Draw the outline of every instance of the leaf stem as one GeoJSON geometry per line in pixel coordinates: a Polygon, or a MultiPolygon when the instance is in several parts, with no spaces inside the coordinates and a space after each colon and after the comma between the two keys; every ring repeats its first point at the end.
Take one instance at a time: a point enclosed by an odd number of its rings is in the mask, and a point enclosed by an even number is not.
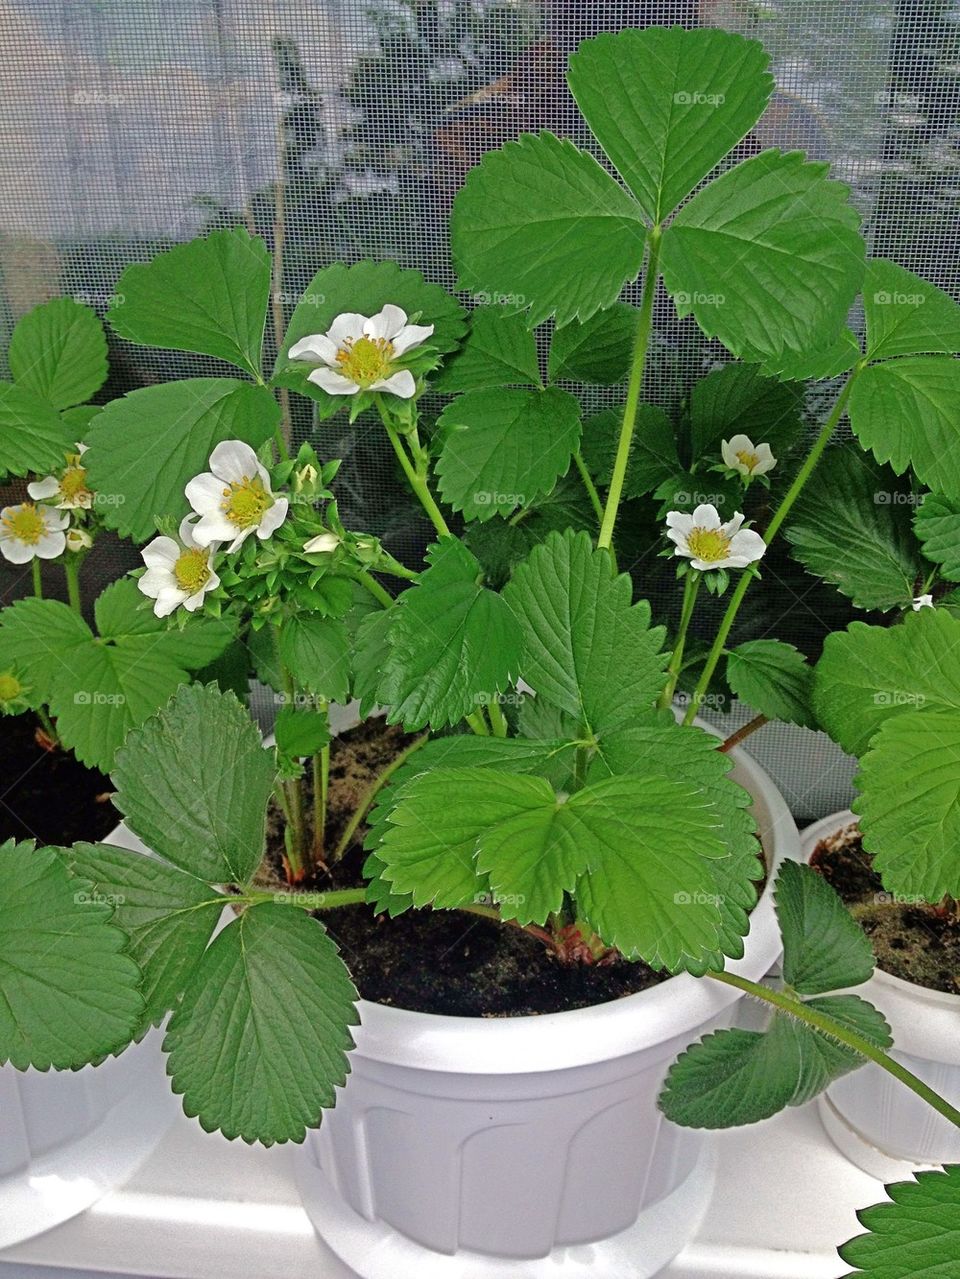
{"type": "Polygon", "coordinates": [[[64,561],[64,569],[69,605],[78,615],[82,615],[82,605],[79,584],[79,571],[80,565],[75,553],[67,552],[68,557],[64,561]]]}
{"type": "Polygon", "coordinates": [[[430,491],[426,476],[422,468],[415,468],[387,411],[378,397],[377,403],[382,422],[402,468],[411,487],[440,536],[451,536],[450,530],[430,491]]]}
{"type": "Polygon", "coordinates": [[[686,573],[681,614],[675,644],[667,668],[667,681],[658,701],[659,707],[670,707],[681,670],[687,632],[694,613],[695,605],[702,578],[701,572],[691,570],[686,573]]]}
{"type": "MultiPolygon", "coordinates": [[[[324,856],[328,801],[330,756],[330,744],[328,741],[312,758],[313,806],[313,863],[315,867],[325,866],[324,856]]],[[[328,704],[324,701],[318,707],[318,712],[322,714],[329,728],[328,704]]]]}
{"type": "Polygon", "coordinates": [[[488,710],[494,737],[505,738],[508,734],[508,727],[506,719],[498,700],[494,697],[488,704],[488,710]]]}
{"type": "MultiPolygon", "coordinates": [[[[808,455],[770,521],[763,535],[768,548],[776,535],[813,472],[843,415],[854,383],[863,366],[862,362],[850,373],[808,455]]],[[[726,609],[684,719],[684,724],[691,723],[707,692],[743,600],[757,572],[755,565],[743,572],[726,609]]]]}
{"type": "Polygon", "coordinates": [[[479,736],[490,736],[490,731],[486,719],[483,714],[482,707],[475,711],[469,714],[465,718],[466,722],[474,733],[479,736]]]}
{"type": "Polygon", "coordinates": [[[34,596],[38,599],[42,599],[43,595],[41,569],[39,558],[35,556],[31,561],[31,567],[34,596]]]}
{"type": "Polygon", "coordinates": [[[385,589],[368,571],[360,569],[356,574],[356,580],[367,589],[370,594],[385,608],[392,607],[394,600],[385,589]]]}
{"type": "Polygon", "coordinates": [[[402,750],[378,776],[372,781],[363,794],[340,838],[330,860],[331,864],[340,861],[353,839],[358,828],[366,816],[377,795],[389,779],[407,760],[415,752],[429,740],[429,733],[424,733],[402,750]]]}
{"type": "Polygon", "coordinates": [[[648,231],[648,246],[645,277],[631,363],[625,408],[618,446],[597,544],[599,548],[611,548],[616,520],[623,489],[643,383],[652,325],[653,305],[657,287],[661,234],[660,225],[655,225],[648,231]]]}
{"type": "Polygon", "coordinates": [[[872,1061],[908,1087],[954,1125],[960,1128],[960,1111],[953,1106],[920,1079],[872,1042],[833,1018],[784,992],[779,992],[732,973],[707,973],[710,978],[742,990],[811,1026],[872,1061]]]}
{"type": "Polygon", "coordinates": [[[604,509],[597,489],[584,461],[581,451],[577,449],[573,455],[573,459],[591,503],[599,525],[603,524],[604,509]]]}
{"type": "MultiPolygon", "coordinates": [[[[284,833],[288,878],[291,883],[297,883],[306,878],[309,869],[308,862],[304,855],[305,849],[305,828],[303,808],[303,794],[300,778],[292,778],[282,783],[286,798],[286,814],[288,822],[284,833]]],[[[282,667],[282,677],[288,705],[296,707],[296,684],[288,668],[282,667]]]]}

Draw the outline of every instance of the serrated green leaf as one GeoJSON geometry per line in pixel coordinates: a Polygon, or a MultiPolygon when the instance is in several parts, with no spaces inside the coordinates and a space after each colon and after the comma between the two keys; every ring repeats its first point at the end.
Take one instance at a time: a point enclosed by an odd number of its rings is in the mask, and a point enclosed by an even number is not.
{"type": "Polygon", "coordinates": [[[72,872],[90,882],[92,895],[113,904],[115,922],[129,938],[129,952],[142,971],[142,993],[145,1003],[144,1024],[156,1023],[175,1006],[188,978],[204,952],[217,921],[229,900],[193,877],[155,858],[101,844],[79,843],[70,848],[56,850],[72,872]]]}
{"type": "Polygon", "coordinates": [[[663,627],[650,628],[650,606],[644,601],[632,605],[632,583],[627,575],[614,575],[612,560],[605,550],[594,550],[588,534],[551,534],[517,569],[503,594],[523,628],[525,652],[521,675],[539,695],[597,733],[608,731],[650,707],[662,687],[664,679],[663,627]]]}
{"type": "Polygon", "coordinates": [[[900,625],[888,628],[854,622],[844,631],[827,636],[823,654],[815,668],[814,704],[822,728],[850,754],[861,755],[883,721],[919,708],[960,710],[960,621],[941,609],[925,609],[906,615],[900,625]]]}
{"type": "Polygon", "coordinates": [[[126,951],[127,937],[112,921],[113,911],[109,903],[97,899],[88,880],[72,876],[54,851],[11,842],[0,845],[0,876],[5,887],[0,903],[0,1063],[10,1062],[17,1070],[75,1069],[127,1046],[143,1018],[144,1006],[139,990],[141,971],[126,951]]]}
{"type": "Polygon", "coordinates": [[[922,546],[923,555],[930,561],[939,565],[940,576],[951,582],[960,582],[960,501],[934,493],[927,493],[918,507],[913,522],[914,531],[922,546]]]}
{"type": "Polygon", "coordinates": [[[802,431],[802,388],[764,377],[755,365],[730,364],[709,374],[694,385],[690,398],[691,444],[694,460],[714,453],[718,462],[722,441],[739,433],[746,434],[755,444],[768,443],[778,461],[795,445],[802,431]]]}
{"type": "Polygon", "coordinates": [[[286,619],[281,627],[279,652],[281,661],[293,676],[298,686],[329,701],[346,701],[349,691],[349,638],[347,629],[342,619],[323,617],[308,613],[297,613],[286,619]]]}
{"type": "Polygon", "coordinates": [[[909,492],[888,467],[879,467],[854,446],[829,449],[794,508],[784,535],[793,547],[793,556],[809,571],[834,585],[860,608],[876,610],[900,609],[911,602],[922,567],[911,525],[909,492]]]}
{"type": "Polygon", "coordinates": [[[217,231],[159,254],[150,263],[128,265],[117,283],[117,300],[108,313],[108,321],[116,333],[136,343],[203,353],[228,361],[257,378],[260,374],[260,357],[271,284],[271,260],[263,241],[239,227],[217,231]]]}
{"type": "MultiPolygon", "coordinates": [[[[638,407],[624,481],[622,497],[628,499],[650,493],[679,470],[680,465],[673,428],[666,414],[657,406],[642,404],[638,407]]],[[[606,488],[611,480],[623,418],[623,410],[607,409],[584,422],[581,449],[584,462],[596,482],[606,488]]]]}
{"type": "Polygon", "coordinates": [[[605,172],[593,157],[547,132],[527,136],[487,155],[469,174],[455,201],[451,226],[452,249],[462,290],[493,297],[515,311],[528,311],[531,326],[555,315],[560,326],[578,318],[582,321],[616,301],[625,282],[636,279],[643,262],[645,231],[640,210],[628,193],[605,172]]]}
{"type": "Polygon", "coordinates": [[[284,754],[296,758],[314,755],[330,742],[331,738],[327,714],[312,710],[302,710],[295,707],[282,707],[277,715],[274,728],[278,750],[284,754]]]}
{"type": "Polygon", "coordinates": [[[960,352],[960,306],[948,295],[927,281],[888,259],[868,260],[863,289],[864,305],[867,329],[866,355],[870,360],[892,356],[936,353],[949,355],[960,352]]]}
{"type": "MultiPolygon", "coordinates": [[[[831,379],[853,368],[862,356],[859,341],[851,330],[844,328],[838,337],[824,347],[815,346],[803,352],[788,350],[772,356],[757,355],[762,373],[789,382],[817,381],[831,379]]],[[[754,359],[748,349],[743,352],[743,359],[754,359]]]]}
{"type": "Polygon", "coordinates": [[[107,378],[107,344],[102,324],[94,311],[68,298],[58,298],[35,307],[18,322],[11,337],[8,358],[11,375],[18,385],[31,391],[58,409],[65,409],[90,399],[107,378]]]}
{"type": "Polygon", "coordinates": [[[794,646],[775,640],[746,641],[728,653],[726,672],[729,685],[736,696],[769,719],[776,719],[810,728],[817,728],[817,721],[812,708],[813,670],[794,646]]]}
{"type": "Polygon", "coordinates": [[[738,165],[708,185],[680,210],[662,237],[663,279],[681,318],[692,313],[706,336],[718,338],[736,356],[774,358],[785,350],[803,353],[839,332],[862,281],[864,253],[858,215],[848,201],[848,188],[827,178],[827,164],[805,162],[801,154],[768,150],[738,165]]]}
{"type": "Polygon", "coordinates": [[[209,454],[224,439],[239,439],[257,448],[271,436],[280,416],[280,407],[266,388],[230,378],[189,378],[136,390],[106,406],[91,423],[88,434],[89,451],[84,459],[90,485],[99,496],[98,508],[106,524],[120,533],[142,543],[155,532],[155,516],[163,515],[179,518],[189,510],[183,493],[186,481],[208,469],[209,454]],[[156,465],[157,456],[163,457],[163,465],[156,465]]]}
{"type": "Polygon", "coordinates": [[[394,606],[388,632],[389,649],[378,686],[377,701],[389,708],[388,722],[402,722],[409,732],[429,725],[434,729],[457,723],[480,706],[485,698],[507,690],[517,678],[521,653],[521,635],[517,620],[503,597],[479,585],[480,565],[459,540],[445,537],[428,551],[429,565],[416,585],[404,592],[394,606]]]}
{"type": "Polygon", "coordinates": [[[440,492],[445,501],[467,518],[486,521],[497,515],[505,517],[532,504],[536,497],[551,490],[559,477],[566,473],[581,436],[580,407],[575,397],[557,388],[541,390],[501,388],[468,392],[445,407],[438,423],[447,434],[436,467],[440,492]]]}
{"type": "Polygon", "coordinates": [[[583,42],[570,59],[568,79],[573,96],[604,151],[654,223],[660,223],[752,128],[764,110],[774,86],[767,54],[760,43],[722,30],[689,31],[678,27],[656,27],[602,35],[583,42]]]}
{"type": "Polygon", "coordinates": [[[775,888],[775,905],[784,945],[783,976],[788,985],[802,995],[815,995],[865,983],[873,973],[875,962],[871,944],[863,931],[849,913],[838,895],[816,871],[809,867],[787,860],[780,869],[775,888]]]}
{"type": "Polygon", "coordinates": [[[63,466],[66,452],[73,450],[75,442],[74,430],[50,404],[30,389],[13,383],[0,382],[0,475],[26,475],[31,472],[42,473],[63,466]]]}
{"type": "Polygon", "coordinates": [[[71,657],[76,650],[90,643],[93,634],[80,616],[65,604],[58,601],[26,597],[0,611],[0,669],[15,671],[24,682],[41,694],[41,701],[45,701],[55,681],[63,674],[68,676],[72,670],[71,657]]]}
{"type": "Polygon", "coordinates": [[[541,381],[536,339],[522,317],[494,306],[480,306],[471,313],[468,332],[459,351],[445,361],[440,371],[431,381],[432,388],[438,392],[453,393],[510,385],[541,386],[541,381]]]}
{"type": "Polygon", "coordinates": [[[371,613],[362,620],[357,628],[355,639],[349,651],[352,695],[360,702],[360,717],[366,717],[377,704],[377,698],[384,665],[389,655],[389,632],[393,622],[392,610],[386,609],[375,613],[371,613]]]}
{"type": "Polygon", "coordinates": [[[260,734],[243,706],[233,694],[220,692],[215,686],[182,686],[167,706],[128,736],[117,758],[113,779],[118,789],[116,804],[132,830],[159,856],[207,883],[244,883],[258,866],[263,854],[267,803],[274,788],[275,770],[272,753],[263,749],[260,734]]]}
{"type": "Polygon", "coordinates": [[[183,1095],[184,1112],[198,1118],[205,1131],[220,1130],[227,1138],[269,1144],[303,1140],[307,1128],[319,1125],[322,1108],[334,1105],[336,1086],[345,1083],[349,1068],[346,1054],[353,1044],[350,1026],[357,1024],[356,993],[337,948],[320,922],[289,906],[264,904],[252,907],[217,936],[194,971],[163,1042],[174,1091],[183,1095]]]}
{"type": "Polygon", "coordinates": [[[952,1165],[941,1171],[917,1172],[915,1181],[899,1182],[885,1187],[890,1200],[859,1212],[858,1219],[869,1233],[856,1237],[838,1250],[843,1262],[858,1268],[855,1273],[865,1279],[948,1279],[956,1267],[956,1260],[960,1252],[960,1165],[952,1165]]]}
{"type": "Polygon", "coordinates": [[[198,669],[216,660],[236,638],[233,625],[225,619],[191,615],[182,628],[154,615],[151,604],[139,590],[134,579],[127,577],[116,580],[103,590],[94,603],[95,622],[101,639],[170,659],[185,671],[198,669]]]}
{"type": "Polygon", "coordinates": [[[583,323],[574,322],[556,330],[551,341],[548,364],[548,376],[552,379],[567,379],[595,385],[613,386],[627,378],[638,325],[638,309],[623,303],[616,304],[599,312],[583,323]]]}
{"type": "Polygon", "coordinates": [[[957,770],[960,763],[960,707],[949,710],[929,709],[906,711],[881,724],[862,761],[862,771],[854,781],[861,793],[855,804],[860,820],[864,850],[873,854],[873,864],[887,889],[903,897],[917,897],[936,904],[946,895],[960,898],[960,811],[957,804],[957,770]]]}
{"type": "Polygon", "coordinates": [[[866,367],[855,381],[848,402],[850,425],[860,441],[881,462],[888,462],[899,476],[911,466],[920,480],[933,489],[949,493],[960,492],[960,362],[948,356],[902,357],[866,367]]]}

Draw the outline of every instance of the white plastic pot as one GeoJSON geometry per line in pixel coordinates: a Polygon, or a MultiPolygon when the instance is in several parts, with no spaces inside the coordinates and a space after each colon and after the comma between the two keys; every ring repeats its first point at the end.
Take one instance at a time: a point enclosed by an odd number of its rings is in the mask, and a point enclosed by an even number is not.
{"type": "MultiPolygon", "coordinates": [[[[960,1161],[960,1131],[887,1072],[870,1062],[834,1083],[818,1101],[822,1122],[835,1145],[861,1169],[886,1182],[900,1179],[914,1171],[960,1161]]],[[[877,1007],[891,1026],[895,1048],[891,1055],[954,1105],[960,1105],[960,996],[926,989],[877,969],[870,981],[855,991],[877,1007]]],[[[830,816],[806,828],[801,835],[804,860],[809,860],[820,841],[857,822],[856,815],[848,810],[830,816]]]]}
{"type": "MultiPolygon", "coordinates": [[[[160,1047],[162,1032],[153,1030],[139,1043],[101,1065],[74,1072],[19,1072],[9,1065],[0,1066],[0,1250],[33,1237],[73,1217],[128,1179],[154,1148],[178,1111],[166,1077],[160,1047]]],[[[103,842],[143,850],[143,846],[121,825],[103,842]]]]}
{"type": "MultiPolygon", "coordinates": [[[[655,1103],[669,1064],[693,1039],[730,1021],[739,993],[731,987],[681,974],[652,989],[599,1006],[536,1017],[480,1019],[430,1015],[363,1002],[349,1083],[297,1154],[298,1181],[307,1211],[326,1244],[362,1279],[547,1279],[650,1279],[693,1237],[712,1192],[713,1168],[701,1134],[665,1122],[655,1103]]],[[[771,873],[783,859],[799,855],[798,832],[784,801],[765,773],[743,751],[734,751],[735,778],[751,792],[771,873]]],[[[745,957],[729,969],[758,981],[779,957],[780,945],[769,884],[753,914],[745,957]]]]}

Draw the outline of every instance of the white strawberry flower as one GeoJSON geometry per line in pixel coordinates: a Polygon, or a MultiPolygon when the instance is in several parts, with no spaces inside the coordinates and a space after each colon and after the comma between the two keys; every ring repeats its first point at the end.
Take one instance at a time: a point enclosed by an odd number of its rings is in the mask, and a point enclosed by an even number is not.
{"type": "Polygon", "coordinates": [[[209,459],[210,471],[192,478],[185,487],[185,495],[193,510],[200,517],[192,531],[197,546],[208,546],[215,542],[228,542],[227,551],[234,552],[254,531],[261,540],[268,538],[285,521],[289,506],[288,499],[273,496],[269,475],[250,446],[240,440],[228,440],[217,445],[209,459]]]}
{"type": "Polygon", "coordinates": [[[329,394],[351,396],[361,391],[385,391],[404,399],[414,397],[417,383],[411,370],[396,367],[397,360],[432,336],[435,326],[409,325],[406,311],[396,305],[387,304],[375,315],[367,317],[357,313],[343,313],[336,318],[327,332],[304,337],[290,348],[289,359],[317,362],[319,366],[307,375],[307,380],[317,385],[329,394]]]}
{"type": "Polygon", "coordinates": [[[60,510],[89,509],[93,506],[93,495],[87,486],[86,477],[86,470],[82,463],[82,456],[87,450],[87,445],[77,442],[75,453],[65,454],[66,466],[60,476],[52,475],[27,484],[27,493],[32,499],[44,501],[54,499],[51,504],[60,510]]]}
{"type": "Polygon", "coordinates": [[[303,550],[308,553],[327,553],[335,551],[340,544],[340,538],[336,533],[327,531],[316,536],[304,543],[303,550]]]}
{"type": "Polygon", "coordinates": [[[142,549],[141,554],[147,570],[138,580],[138,587],[142,593],[155,601],[153,611],[157,617],[165,617],[182,605],[189,612],[194,612],[202,606],[205,594],[218,586],[220,580],[210,565],[218,547],[218,542],[202,546],[196,543],[194,517],[188,516],[179,525],[179,541],[167,536],[158,536],[142,549]]]}
{"type": "Polygon", "coordinates": [[[724,523],[713,505],[703,504],[696,507],[692,514],[675,511],[667,513],[667,537],[675,543],[675,555],[690,558],[692,568],[702,571],[729,568],[743,568],[762,557],[766,549],[765,541],[756,531],[741,528],[745,517],[742,513],[735,513],[732,519],[724,523]]]}
{"type": "Polygon", "coordinates": [[[763,475],[773,469],[777,460],[773,455],[769,443],[754,444],[746,434],[736,434],[729,441],[722,440],[721,451],[724,464],[730,469],[747,478],[752,478],[763,475]]]}
{"type": "Polygon", "coordinates": [[[6,507],[0,510],[0,554],[8,561],[15,564],[24,564],[36,559],[54,559],[63,553],[66,545],[66,536],[64,531],[69,523],[69,514],[51,506],[32,502],[25,502],[20,504],[6,507]]]}

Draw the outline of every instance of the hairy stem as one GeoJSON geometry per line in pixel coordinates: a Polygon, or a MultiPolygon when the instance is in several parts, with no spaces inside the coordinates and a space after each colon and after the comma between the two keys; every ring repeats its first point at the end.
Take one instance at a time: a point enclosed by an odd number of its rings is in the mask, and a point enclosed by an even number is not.
{"type": "Polygon", "coordinates": [[[694,613],[695,605],[701,581],[701,574],[694,569],[686,573],[681,614],[675,644],[667,668],[667,681],[658,701],[659,707],[670,707],[681,670],[686,639],[688,629],[694,613]]]}
{"type": "MultiPolygon", "coordinates": [[[[292,778],[282,783],[286,798],[286,810],[287,824],[284,833],[288,881],[296,884],[305,879],[310,868],[305,845],[305,827],[303,807],[303,792],[300,778],[292,778]]],[[[296,684],[290,672],[283,667],[282,674],[288,705],[296,707],[296,684]]]]}
{"type": "MultiPolygon", "coordinates": [[[[328,800],[330,756],[330,745],[328,741],[312,758],[313,803],[313,840],[312,849],[314,866],[325,866],[325,846],[328,800]]],[[[318,709],[329,726],[328,704],[324,701],[318,709]]]]}
{"type": "Polygon", "coordinates": [[[604,509],[597,489],[583,459],[581,451],[578,449],[572,456],[598,521],[598,525],[602,525],[604,514],[604,509]]]}
{"type": "Polygon", "coordinates": [[[450,536],[450,530],[430,491],[424,466],[415,467],[387,411],[378,399],[378,406],[385,429],[406,477],[411,487],[440,536],[450,536]]]}
{"type": "Polygon", "coordinates": [[[367,589],[370,594],[385,608],[392,607],[394,601],[390,595],[370,573],[365,570],[357,570],[356,580],[367,589]]]}
{"type": "Polygon", "coordinates": [[[494,736],[501,738],[505,738],[508,734],[508,725],[502,709],[498,700],[494,697],[487,706],[494,736]]]}
{"type": "Polygon", "coordinates": [[[40,561],[38,557],[34,557],[31,561],[32,580],[34,595],[38,600],[43,598],[41,567],[40,561]]]}
{"type": "Polygon", "coordinates": [[[63,561],[69,605],[78,615],[82,614],[82,605],[79,584],[79,574],[80,564],[75,556],[68,552],[68,558],[63,561]]]}
{"type": "Polygon", "coordinates": [[[339,840],[330,860],[331,864],[340,860],[350,845],[358,828],[366,816],[374,800],[391,776],[422,746],[429,740],[429,733],[424,733],[402,750],[378,776],[372,781],[363,794],[339,840]]]}

